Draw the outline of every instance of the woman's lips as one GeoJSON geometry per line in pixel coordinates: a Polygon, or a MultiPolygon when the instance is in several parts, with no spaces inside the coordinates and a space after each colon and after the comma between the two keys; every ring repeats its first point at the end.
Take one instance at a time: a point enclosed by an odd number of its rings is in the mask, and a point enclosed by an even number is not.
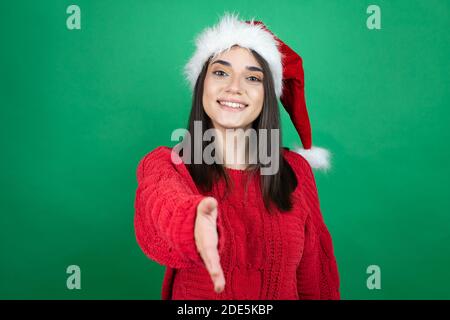
{"type": "Polygon", "coordinates": [[[244,110],[248,107],[248,105],[244,105],[246,106],[242,108],[235,108],[224,105],[220,103],[221,102],[217,100],[217,102],[220,108],[227,111],[232,112],[240,112],[244,110]]]}

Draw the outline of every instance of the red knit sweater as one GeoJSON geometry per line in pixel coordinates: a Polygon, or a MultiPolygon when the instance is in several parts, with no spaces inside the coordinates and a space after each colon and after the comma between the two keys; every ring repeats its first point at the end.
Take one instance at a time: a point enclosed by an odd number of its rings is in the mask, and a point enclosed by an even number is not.
{"type": "Polygon", "coordinates": [[[171,160],[171,148],[161,146],[147,154],[139,163],[137,170],[137,188],[135,202],[135,229],[137,241],[144,253],[151,259],[167,267],[162,286],[162,299],[247,299],[251,300],[264,299],[340,299],[338,269],[333,249],[332,240],[321,213],[315,180],[311,168],[306,160],[297,153],[284,149],[283,155],[295,172],[298,183],[292,197],[294,208],[288,212],[269,213],[264,206],[259,184],[259,175],[254,175],[245,193],[244,184],[249,174],[242,170],[226,169],[235,185],[223,199],[224,184],[223,179],[215,184],[213,190],[206,194],[201,194],[196,187],[184,163],[176,165],[171,160]],[[214,292],[212,281],[196,249],[194,237],[194,225],[197,205],[205,196],[214,196],[218,201],[219,256],[226,280],[225,289],[220,295],[214,292]]]}

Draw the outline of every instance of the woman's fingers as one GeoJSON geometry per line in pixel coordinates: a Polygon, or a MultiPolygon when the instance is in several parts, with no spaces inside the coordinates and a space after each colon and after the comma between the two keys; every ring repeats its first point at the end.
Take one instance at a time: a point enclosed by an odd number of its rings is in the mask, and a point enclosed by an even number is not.
{"type": "Polygon", "coordinates": [[[214,213],[214,212],[217,208],[217,201],[215,198],[211,197],[207,197],[201,201],[198,208],[201,213],[205,214],[209,214],[214,213]]]}
{"type": "Polygon", "coordinates": [[[218,251],[216,248],[213,248],[205,250],[204,259],[205,264],[214,285],[214,290],[218,293],[223,292],[225,285],[225,281],[224,274],[222,268],[220,264],[220,259],[218,251]]]}

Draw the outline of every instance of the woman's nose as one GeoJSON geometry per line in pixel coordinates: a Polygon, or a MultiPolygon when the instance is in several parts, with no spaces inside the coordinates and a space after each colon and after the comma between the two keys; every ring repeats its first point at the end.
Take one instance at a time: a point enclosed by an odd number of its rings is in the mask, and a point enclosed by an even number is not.
{"type": "Polygon", "coordinates": [[[242,94],[243,92],[242,85],[239,77],[231,77],[231,78],[226,91],[232,93],[237,93],[242,94]]]}

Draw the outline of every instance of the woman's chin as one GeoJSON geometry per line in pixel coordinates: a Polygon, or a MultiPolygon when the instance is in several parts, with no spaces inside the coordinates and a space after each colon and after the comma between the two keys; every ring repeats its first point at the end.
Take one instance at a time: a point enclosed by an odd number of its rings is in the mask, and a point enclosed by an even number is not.
{"type": "Polygon", "coordinates": [[[216,121],[216,123],[221,127],[219,128],[226,129],[234,129],[245,128],[246,126],[241,122],[222,121],[216,121]]]}

